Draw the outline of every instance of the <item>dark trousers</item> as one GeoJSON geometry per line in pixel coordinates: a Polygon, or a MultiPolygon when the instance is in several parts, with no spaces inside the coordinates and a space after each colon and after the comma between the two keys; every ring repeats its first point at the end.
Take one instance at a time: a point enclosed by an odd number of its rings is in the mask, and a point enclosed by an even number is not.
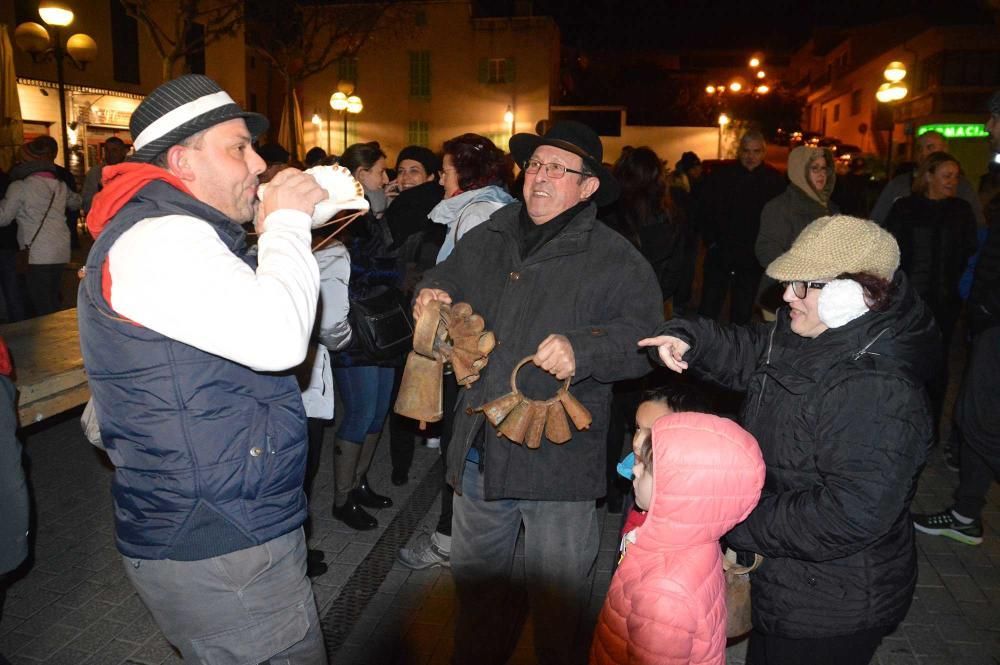
{"type": "Polygon", "coordinates": [[[755,630],[751,632],[746,661],[746,665],[868,665],[887,631],[883,628],[876,628],[847,635],[822,638],[793,639],[770,635],[755,630]]]}
{"type": "MultiPolygon", "coordinates": [[[[414,420],[398,415],[393,409],[390,413],[390,453],[391,467],[394,475],[405,476],[411,467],[415,449],[418,424],[414,420]]],[[[392,392],[391,404],[395,404],[398,394],[404,367],[396,367],[392,392]]]]}
{"type": "Polygon", "coordinates": [[[973,346],[956,404],[955,421],[962,430],[963,444],[961,449],[960,484],[956,492],[954,510],[963,516],[976,519],[980,518],[986,495],[994,479],[1000,476],[1000,391],[997,380],[1000,375],[1000,326],[995,326],[979,333],[973,341],[973,346]]]}
{"type": "Polygon", "coordinates": [[[308,446],[304,487],[307,499],[311,501],[314,481],[319,469],[325,431],[325,427],[333,421],[319,418],[307,418],[308,446]]]}
{"type": "Polygon", "coordinates": [[[981,519],[982,511],[986,503],[986,496],[994,480],[1000,477],[1000,458],[989,459],[966,443],[961,450],[960,477],[960,483],[955,492],[953,510],[962,516],[978,520],[981,519]]]}
{"type": "Polygon", "coordinates": [[[703,288],[699,314],[718,321],[727,292],[731,293],[730,316],[730,323],[743,324],[750,322],[758,286],[763,270],[758,266],[738,267],[724,262],[717,248],[710,251],[705,258],[703,288]]]}
{"type": "Polygon", "coordinates": [[[0,288],[5,302],[8,322],[15,322],[25,319],[24,300],[16,270],[16,261],[18,250],[0,250],[0,288]]]}
{"type": "Polygon", "coordinates": [[[443,461],[442,468],[442,478],[441,511],[436,531],[442,535],[451,536],[452,528],[454,490],[446,481],[447,469],[448,451],[454,428],[455,416],[454,412],[460,388],[454,380],[454,375],[445,375],[443,391],[443,416],[441,424],[440,441],[440,449],[443,461]]]}
{"type": "Polygon", "coordinates": [[[56,312],[60,309],[60,298],[61,282],[65,264],[29,264],[27,272],[26,285],[29,299],[33,307],[35,316],[40,316],[56,312]]]}

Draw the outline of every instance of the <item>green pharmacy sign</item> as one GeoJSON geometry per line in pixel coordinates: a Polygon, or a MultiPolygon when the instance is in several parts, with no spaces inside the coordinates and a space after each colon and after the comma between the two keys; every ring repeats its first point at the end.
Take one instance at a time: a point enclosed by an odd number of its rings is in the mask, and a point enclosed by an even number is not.
{"type": "Polygon", "coordinates": [[[918,136],[930,131],[938,132],[948,139],[959,138],[983,138],[989,135],[983,124],[932,124],[919,127],[917,131],[918,136]]]}

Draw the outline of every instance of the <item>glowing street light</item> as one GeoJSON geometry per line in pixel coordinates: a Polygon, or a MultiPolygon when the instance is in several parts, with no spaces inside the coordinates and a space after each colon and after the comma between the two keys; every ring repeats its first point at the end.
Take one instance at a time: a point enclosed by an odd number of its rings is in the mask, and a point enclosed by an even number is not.
{"type": "Polygon", "coordinates": [[[738,81],[734,81],[730,83],[729,88],[733,93],[739,92],[742,88],[742,84],[738,81]]]}
{"type": "Polygon", "coordinates": [[[715,93],[717,88],[713,85],[707,85],[705,89],[706,93],[711,95],[715,93]]]}
{"type": "Polygon", "coordinates": [[[311,119],[312,124],[314,124],[317,128],[321,126],[322,121],[318,113],[314,113],[311,119]]]}
{"type": "Polygon", "coordinates": [[[756,92],[759,94],[767,94],[770,90],[769,86],[765,85],[760,85],[756,88],[756,92]]]}
{"type": "Polygon", "coordinates": [[[718,139],[717,158],[721,159],[722,136],[724,128],[730,123],[730,117],[725,113],[721,113],[718,118],[718,127],[719,125],[718,139]]]}
{"type": "Polygon", "coordinates": [[[898,61],[894,61],[888,64],[884,72],[884,76],[886,80],[892,83],[896,83],[902,80],[906,77],[907,71],[904,64],[898,61]]]}
{"type": "Polygon", "coordinates": [[[758,79],[764,79],[766,76],[766,72],[763,70],[759,70],[756,75],[758,79]]]}
{"type": "MultiPolygon", "coordinates": [[[[68,131],[65,98],[64,60],[68,59],[75,67],[82,71],[88,63],[93,62],[97,56],[97,44],[93,38],[83,33],[72,34],[63,45],[61,29],[70,25],[74,19],[74,13],[67,5],[51,0],[42,0],[39,4],[38,13],[41,18],[53,31],[52,39],[45,27],[37,23],[29,22],[18,25],[15,30],[15,41],[19,47],[28,52],[34,62],[45,62],[51,59],[55,60],[60,107],[60,119],[64,165],[68,170],[70,167],[70,136],[68,131]]],[[[72,142],[76,142],[75,135],[72,142]]]]}
{"type": "Polygon", "coordinates": [[[341,112],[343,119],[343,137],[344,151],[347,147],[348,135],[348,114],[359,114],[363,109],[363,102],[359,96],[352,94],[349,96],[342,90],[332,94],[330,100],[330,105],[332,109],[341,112]]]}
{"type": "Polygon", "coordinates": [[[749,62],[749,66],[752,68],[756,68],[760,66],[761,62],[761,60],[757,57],[752,57],[749,62]]]}

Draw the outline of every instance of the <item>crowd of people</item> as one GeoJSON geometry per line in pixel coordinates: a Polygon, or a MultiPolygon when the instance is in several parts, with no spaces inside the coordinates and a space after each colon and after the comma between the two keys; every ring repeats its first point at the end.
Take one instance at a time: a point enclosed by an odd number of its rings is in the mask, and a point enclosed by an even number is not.
{"type": "MultiPolygon", "coordinates": [[[[276,143],[254,147],[268,120],[241,108],[210,78],[187,74],[152,91],[131,116],[131,144],[108,141],[107,164],[88,177],[82,198],[62,180],[51,139],[30,142],[0,204],[0,225],[18,221],[16,245],[29,251],[28,294],[34,314],[54,312],[70,245],[66,210],[83,207],[93,242],[78,291],[80,341],[91,389],[95,439],[114,465],[115,540],[128,578],[165,636],[187,662],[323,665],[327,659],[310,578],[324,574],[323,552],[308,548],[310,502],[328,428],[333,433],[333,518],[358,532],[379,527],[374,511],[393,505],[367,478],[379,441],[388,439],[394,486],[408,484],[416,445],[439,448],[443,457],[439,521],[397,554],[409,569],[450,566],[457,599],[453,663],[502,664],[509,657],[519,630],[511,562],[520,536],[536,656],[539,663],[723,663],[727,635],[723,550],[758,561],[752,574],[752,619],[747,662],[756,665],[865,664],[909,610],[918,574],[914,530],[978,545],[986,493],[1000,468],[997,378],[1000,367],[1000,170],[992,166],[976,194],[939,134],[919,136],[917,168],[891,179],[872,209],[840,188],[833,156],[824,148],[801,146],[789,151],[786,176],[765,161],[766,137],[751,129],[740,138],[737,159],[706,174],[697,155],[686,151],[672,169],[649,147],[628,147],[609,165],[597,134],[581,122],[558,121],[541,134],[514,134],[508,155],[485,136],[462,133],[435,150],[408,145],[393,162],[377,142],[356,143],[336,157],[314,147],[301,165],[276,143]],[[427,308],[467,302],[498,340],[479,379],[462,391],[445,368],[442,422],[428,432],[394,412],[412,325],[427,308]],[[910,515],[916,483],[942,428],[949,347],[958,329],[972,335],[947,458],[961,473],[954,506],[933,515],[910,515]],[[592,637],[584,619],[599,544],[599,500],[623,516],[622,556],[592,637]],[[549,414],[537,448],[498,436],[482,406],[509,394],[514,371],[520,390],[549,414]],[[342,166],[359,185],[357,198],[340,206],[354,220],[334,228],[316,211],[330,194],[304,167],[342,166]],[[571,400],[590,416],[559,441],[548,421],[571,400]],[[738,413],[712,412],[711,385],[743,395],[738,413]],[[618,484],[616,471],[632,479],[632,493],[618,484]],[[632,456],[619,464],[629,430],[632,456]],[[371,330],[399,332],[389,341],[371,330]]],[[[21,520],[0,553],[3,570],[16,569],[27,550],[21,520]]],[[[1000,91],[990,101],[988,128],[993,152],[1000,153],[1000,91]]],[[[3,460],[18,450],[12,423],[0,430],[3,460]]],[[[0,278],[10,319],[20,311],[6,271],[0,278]]],[[[0,488],[23,493],[23,475],[14,474],[0,488]]]]}

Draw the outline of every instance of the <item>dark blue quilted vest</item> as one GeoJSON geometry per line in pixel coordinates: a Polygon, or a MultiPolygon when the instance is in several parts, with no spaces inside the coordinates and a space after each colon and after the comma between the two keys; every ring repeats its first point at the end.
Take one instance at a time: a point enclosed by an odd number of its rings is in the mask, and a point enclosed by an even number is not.
{"type": "Polygon", "coordinates": [[[244,231],[218,211],[186,195],[160,180],[144,186],[106,226],[91,250],[78,298],[80,343],[104,443],[116,470],[113,482],[117,546],[124,555],[144,559],[199,560],[258,545],[298,528],[307,516],[303,480],[306,452],[306,419],[297,382],[291,375],[264,374],[182,343],[120,318],[103,298],[101,286],[102,265],[115,241],[142,219],[180,214],[203,219],[234,254],[255,268],[255,258],[246,254],[244,231]]]}

